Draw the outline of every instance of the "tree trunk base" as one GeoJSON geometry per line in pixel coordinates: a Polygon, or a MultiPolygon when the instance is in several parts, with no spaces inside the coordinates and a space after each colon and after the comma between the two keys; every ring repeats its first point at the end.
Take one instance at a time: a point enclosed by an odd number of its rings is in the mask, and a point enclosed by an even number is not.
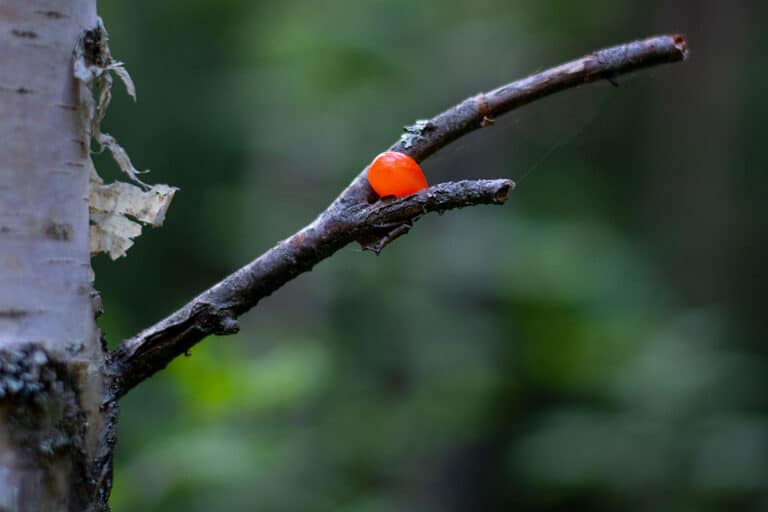
{"type": "Polygon", "coordinates": [[[112,454],[116,439],[117,401],[101,404],[91,398],[104,395],[92,388],[102,371],[84,362],[75,361],[63,364],[51,357],[44,348],[33,344],[25,345],[0,351],[0,511],[108,511],[108,499],[112,483],[112,454]]]}

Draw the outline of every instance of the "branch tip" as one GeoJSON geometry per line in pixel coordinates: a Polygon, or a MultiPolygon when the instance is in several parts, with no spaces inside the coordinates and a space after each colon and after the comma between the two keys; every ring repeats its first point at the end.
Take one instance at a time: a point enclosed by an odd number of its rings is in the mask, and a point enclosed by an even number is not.
{"type": "Polygon", "coordinates": [[[497,204],[501,204],[505,203],[508,198],[509,191],[515,189],[515,184],[512,180],[508,180],[505,184],[500,187],[499,188],[494,195],[494,202],[497,204]]]}
{"type": "Polygon", "coordinates": [[[682,60],[687,60],[689,53],[687,42],[685,38],[682,34],[678,33],[672,36],[673,40],[674,40],[675,46],[682,56],[682,60]]]}

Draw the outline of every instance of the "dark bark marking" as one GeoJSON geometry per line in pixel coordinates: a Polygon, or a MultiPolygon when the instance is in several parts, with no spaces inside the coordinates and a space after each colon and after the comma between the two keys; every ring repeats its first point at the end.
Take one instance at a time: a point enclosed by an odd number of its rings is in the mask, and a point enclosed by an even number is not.
{"type": "Polygon", "coordinates": [[[60,223],[50,222],[46,227],[44,232],[46,236],[50,239],[62,241],[67,241],[70,239],[72,231],[72,225],[65,223],[60,223]]]}
{"type": "Polygon", "coordinates": [[[0,318],[16,319],[28,316],[30,311],[24,310],[10,308],[12,309],[0,310],[0,318]]]}
{"type": "Polygon", "coordinates": [[[68,16],[58,11],[52,10],[36,10],[35,13],[46,17],[52,19],[58,19],[67,18],[68,16]]]}
{"type": "Polygon", "coordinates": [[[10,32],[15,36],[20,38],[29,39],[35,39],[39,36],[36,32],[29,30],[24,30],[14,29],[10,32]]]}

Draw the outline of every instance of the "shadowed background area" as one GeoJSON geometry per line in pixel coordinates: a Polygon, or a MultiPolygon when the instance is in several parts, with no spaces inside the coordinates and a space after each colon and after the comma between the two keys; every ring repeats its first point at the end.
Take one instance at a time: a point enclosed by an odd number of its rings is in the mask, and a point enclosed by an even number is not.
{"type": "MultiPolygon", "coordinates": [[[[659,33],[683,32],[691,45],[690,61],[648,71],[560,94],[501,117],[493,127],[467,136],[423,163],[430,183],[462,178],[511,177],[520,183],[505,207],[481,207],[427,218],[377,257],[350,246],[282,289],[243,318],[240,335],[208,339],[123,399],[112,505],[115,511],[276,511],[655,510],[768,510],[768,363],[761,300],[765,284],[766,233],[763,171],[767,160],[760,134],[768,118],[768,71],[760,64],[768,47],[764,31],[765,8],[760,2],[665,1],[347,1],[113,0],[100,5],[115,57],[125,62],[138,86],[137,105],[118,91],[103,126],[127,148],[137,166],[153,170],[145,179],[181,187],[162,230],[147,230],[124,259],[93,261],[106,312],[99,322],[112,345],[134,334],[309,222],[372,158],[398,138],[403,125],[434,114],[466,97],[596,49],[659,33]]],[[[95,160],[103,176],[118,174],[103,154],[95,160]]]]}

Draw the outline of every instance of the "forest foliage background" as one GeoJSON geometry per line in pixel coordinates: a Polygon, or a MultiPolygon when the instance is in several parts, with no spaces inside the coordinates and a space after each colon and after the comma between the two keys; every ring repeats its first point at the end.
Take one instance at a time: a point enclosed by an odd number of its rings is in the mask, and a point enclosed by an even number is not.
{"type": "MultiPolygon", "coordinates": [[[[138,86],[138,104],[117,93],[104,125],[130,152],[137,166],[153,170],[146,179],[181,187],[163,228],[143,234],[124,260],[94,260],[106,311],[100,323],[112,345],[147,326],[311,220],[372,158],[398,138],[403,125],[434,114],[463,98],[602,47],[658,33],[683,32],[691,47],[690,61],[649,71],[557,95],[510,114],[424,162],[430,183],[460,178],[510,177],[520,182],[505,207],[482,207],[425,218],[379,257],[350,246],[268,298],[243,319],[240,335],[207,340],[123,399],[113,501],[114,511],[270,511],[649,510],[767,510],[768,506],[768,367],[763,306],[766,249],[763,128],[768,120],[768,68],[760,64],[767,50],[764,3],[700,1],[379,1],[113,0],[99,3],[116,59],[124,60],[138,86]]],[[[96,157],[101,174],[117,173],[107,156],[96,157]]]]}

